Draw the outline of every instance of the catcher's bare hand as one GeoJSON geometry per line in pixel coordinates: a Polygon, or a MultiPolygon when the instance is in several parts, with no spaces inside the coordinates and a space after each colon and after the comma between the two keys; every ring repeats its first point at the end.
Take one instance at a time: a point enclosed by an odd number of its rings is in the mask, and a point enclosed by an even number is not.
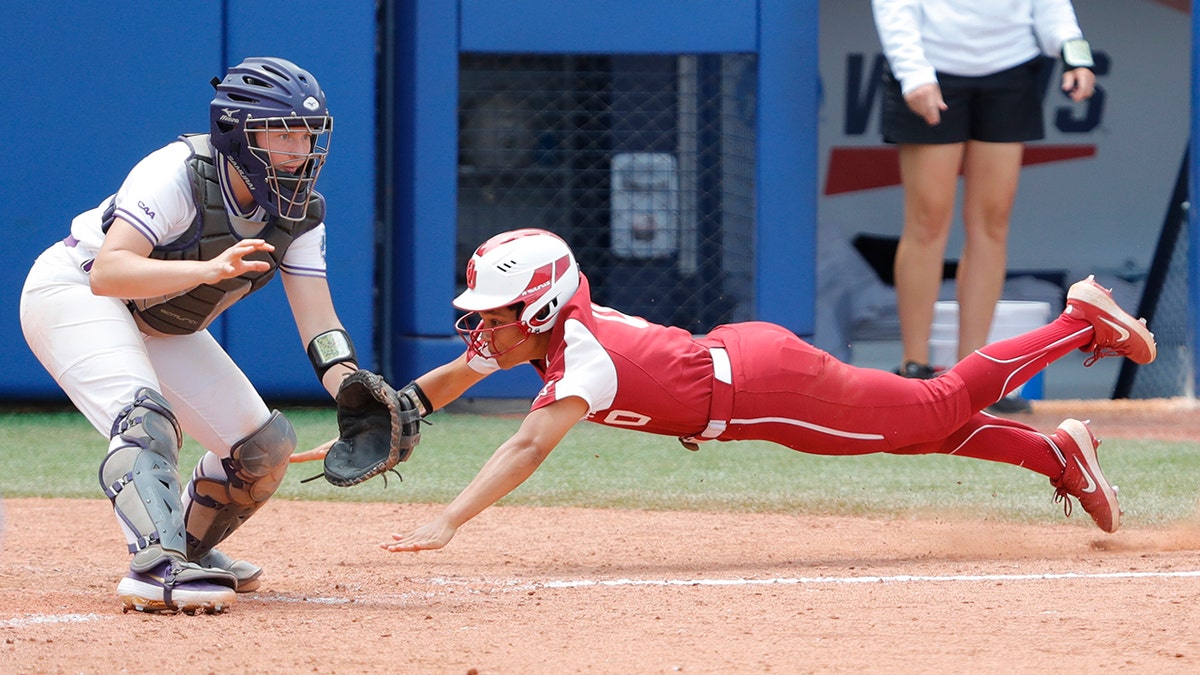
{"type": "Polygon", "coordinates": [[[456,532],[456,527],[435,521],[419,527],[410,533],[406,534],[395,533],[391,535],[395,541],[391,543],[382,543],[380,547],[392,552],[431,550],[442,548],[452,539],[456,532]]]}
{"type": "Polygon", "coordinates": [[[259,252],[270,252],[274,250],[274,246],[261,239],[243,239],[228,248],[211,261],[213,281],[217,281],[237,277],[249,272],[265,272],[270,269],[270,265],[267,261],[259,260],[247,260],[246,256],[259,252]]]}
{"type": "Polygon", "coordinates": [[[299,463],[323,460],[333,443],[337,441],[336,437],[309,450],[300,452],[293,453],[289,458],[289,463],[299,463]]]}

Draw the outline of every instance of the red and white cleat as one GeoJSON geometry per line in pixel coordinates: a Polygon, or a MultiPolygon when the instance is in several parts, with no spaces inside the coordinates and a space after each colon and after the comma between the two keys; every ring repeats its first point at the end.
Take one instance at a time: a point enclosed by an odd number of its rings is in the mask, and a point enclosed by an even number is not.
{"type": "Polygon", "coordinates": [[[1068,292],[1065,314],[1088,321],[1094,328],[1094,338],[1090,345],[1083,347],[1081,351],[1091,351],[1094,355],[1084,363],[1088,367],[1098,359],[1110,356],[1124,356],[1139,364],[1148,364],[1156,358],[1156,345],[1153,334],[1149,331],[1144,320],[1135,318],[1119,307],[1112,297],[1111,292],[1096,282],[1093,275],[1072,285],[1068,292]]]}
{"type": "Polygon", "coordinates": [[[1109,484],[1100,468],[1096,451],[1100,443],[1091,432],[1085,423],[1074,419],[1066,419],[1049,438],[1060,451],[1066,464],[1062,475],[1056,480],[1051,480],[1051,485],[1056,488],[1055,501],[1063,501],[1066,515],[1070,515],[1071,503],[1067,495],[1073,496],[1101,529],[1111,534],[1119,528],[1121,511],[1116,496],[1117,488],[1109,484]]]}

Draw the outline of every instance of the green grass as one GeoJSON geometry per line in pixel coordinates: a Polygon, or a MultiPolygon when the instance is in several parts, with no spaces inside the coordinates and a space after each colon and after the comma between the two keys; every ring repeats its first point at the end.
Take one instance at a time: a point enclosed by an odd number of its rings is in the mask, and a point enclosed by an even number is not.
{"type": "MultiPolygon", "coordinates": [[[[1024,522],[1056,522],[1062,519],[1060,507],[1051,502],[1052,491],[1045,477],[1008,465],[947,456],[894,456],[826,457],[799,453],[765,443],[707,443],[697,452],[686,451],[675,439],[581,423],[533,476],[502,503],[511,504],[674,510],[840,514],[904,518],[945,512],[1024,522]]],[[[352,488],[336,488],[321,480],[300,482],[321,472],[318,462],[293,465],[276,496],[285,499],[446,503],[464,487],[496,446],[518,427],[517,418],[437,413],[410,460],[399,468],[405,479],[374,480],[352,488]]],[[[99,498],[96,474],[107,444],[76,412],[0,412],[0,494],[10,497],[99,498]]],[[[1126,525],[1158,526],[1195,517],[1200,485],[1200,444],[1107,438],[1101,452],[1107,477],[1120,487],[1126,525]]],[[[285,412],[296,428],[301,449],[307,449],[335,435],[332,409],[291,409],[285,412]]],[[[202,450],[189,438],[180,457],[185,479],[202,450]]],[[[1088,524],[1081,510],[1073,520],[1088,524]]]]}

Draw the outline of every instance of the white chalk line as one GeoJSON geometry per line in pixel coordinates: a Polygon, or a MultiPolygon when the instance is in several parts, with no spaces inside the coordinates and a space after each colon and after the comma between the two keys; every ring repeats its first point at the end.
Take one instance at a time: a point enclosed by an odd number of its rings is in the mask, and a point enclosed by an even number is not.
{"type": "Polygon", "coordinates": [[[92,613],[87,614],[61,614],[57,615],[37,614],[30,614],[6,620],[0,622],[0,628],[7,627],[22,627],[36,625],[63,623],[79,623],[100,620],[102,616],[92,613]]]}
{"type": "Polygon", "coordinates": [[[477,586],[481,584],[496,586],[510,590],[563,589],[597,587],[650,586],[738,586],[889,583],[942,582],[976,582],[1154,578],[1200,578],[1200,570],[1160,572],[1052,573],[965,575],[898,575],[882,576],[754,578],[703,579],[627,579],[592,580],[588,579],[535,582],[474,580],[433,578],[427,582],[435,585],[460,586],[477,586]]]}
{"type": "MultiPolygon", "coordinates": [[[[604,587],[693,587],[697,586],[844,585],[857,584],[979,582],[1170,578],[1200,578],[1200,570],[1185,571],[1128,571],[1124,572],[952,575],[905,575],[826,577],[797,577],[701,579],[588,579],[545,581],[446,578],[408,579],[408,583],[461,587],[477,592],[493,590],[508,591],[526,591],[604,587]]],[[[59,623],[77,623],[103,619],[97,614],[29,614],[0,621],[0,629],[59,623]]],[[[299,603],[334,605],[357,602],[355,597],[267,595],[253,599],[262,602],[299,603]]],[[[401,598],[434,595],[430,593],[409,592],[395,595],[401,598]]],[[[372,593],[368,597],[378,599],[380,594],[372,593]]]]}
{"type": "MultiPolygon", "coordinates": [[[[408,583],[461,588],[473,593],[529,591],[607,587],[708,587],[762,586],[831,585],[910,583],[994,582],[1163,578],[1200,578],[1200,570],[1186,571],[1113,572],[1079,573],[1072,572],[1054,573],[955,575],[899,575],[877,576],[740,578],[708,579],[592,579],[533,581],[513,579],[459,578],[436,577],[425,579],[407,579],[408,583]]],[[[336,604],[356,601],[348,598],[291,598],[276,596],[260,600],[279,602],[309,602],[321,604],[336,604]]],[[[435,597],[435,592],[410,591],[386,596],[402,599],[435,597]]],[[[381,599],[379,594],[371,593],[369,599],[381,599]]]]}
{"type": "Polygon", "coordinates": [[[273,595],[255,599],[284,603],[305,603],[334,605],[352,603],[353,599],[345,597],[322,597],[304,596],[298,597],[278,595],[273,595]]]}
{"type": "Polygon", "coordinates": [[[666,580],[659,582],[644,580],[631,580],[552,582],[543,585],[548,588],[561,588],[584,587],[593,585],[632,586],[654,585],[673,586],[713,585],[720,586],[757,585],[844,584],[873,583],[1014,581],[1035,580],[1140,578],[1149,577],[1200,577],[1200,571],[1182,572],[1132,572],[1110,573],[1059,573],[992,575],[956,575],[942,576],[906,575],[850,577],[813,577],[760,579],[666,580]]]}

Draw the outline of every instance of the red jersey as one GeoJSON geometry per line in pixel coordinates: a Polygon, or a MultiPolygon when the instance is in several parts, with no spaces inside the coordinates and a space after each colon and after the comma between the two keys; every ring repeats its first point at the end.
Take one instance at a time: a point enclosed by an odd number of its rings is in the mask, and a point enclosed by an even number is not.
{"type": "Polygon", "coordinates": [[[570,396],[578,396],[588,404],[588,420],[602,424],[679,437],[700,433],[708,425],[714,366],[708,348],[683,329],[656,324],[592,303],[587,278],[581,275],[580,287],[561,311],[551,334],[546,359],[533,363],[546,383],[533,402],[533,410],[570,396]]]}

